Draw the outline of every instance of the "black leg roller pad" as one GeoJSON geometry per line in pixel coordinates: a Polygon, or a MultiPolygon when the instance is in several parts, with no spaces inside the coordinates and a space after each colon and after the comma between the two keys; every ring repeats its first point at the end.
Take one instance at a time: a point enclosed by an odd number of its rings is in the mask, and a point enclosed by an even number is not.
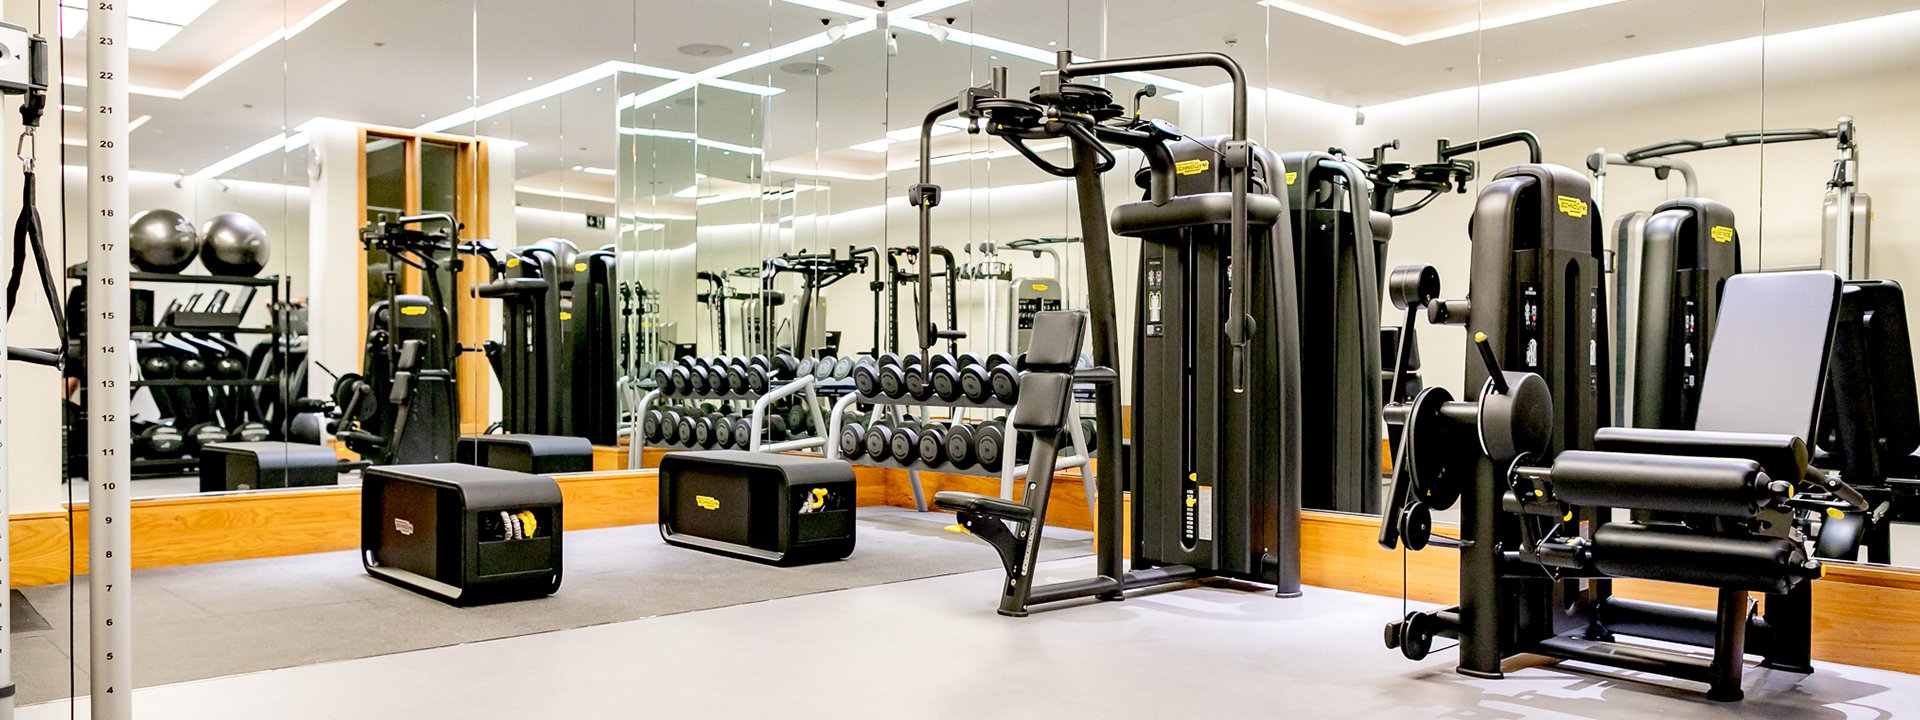
{"type": "Polygon", "coordinates": [[[252,442],[213,443],[202,447],[199,469],[201,492],[215,492],[275,488],[327,486],[337,485],[341,462],[334,450],[327,446],[299,443],[261,441],[252,442]]]}
{"type": "Polygon", "coordinates": [[[459,439],[456,457],[460,463],[534,474],[558,474],[591,472],[593,468],[593,448],[589,439],[578,437],[526,434],[465,435],[459,439]]]}
{"type": "Polygon", "coordinates": [[[855,481],[852,466],[845,461],[731,450],[670,453],[662,459],[660,470],[660,532],[667,543],[779,565],[794,565],[843,559],[852,553],[855,543],[855,481]]]}
{"type": "Polygon", "coordinates": [[[362,498],[362,559],[368,574],[459,606],[541,597],[557,592],[562,576],[562,498],[557,482],[549,477],[455,463],[378,466],[364,471],[362,498]]]}

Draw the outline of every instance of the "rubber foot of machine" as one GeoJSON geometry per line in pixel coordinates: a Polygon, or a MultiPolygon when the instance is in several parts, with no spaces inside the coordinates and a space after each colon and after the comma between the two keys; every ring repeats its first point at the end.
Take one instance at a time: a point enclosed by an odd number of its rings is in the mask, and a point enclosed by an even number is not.
{"type": "Polygon", "coordinates": [[[1457,667],[1455,671],[1459,674],[1480,679],[1503,679],[1504,673],[1498,671],[1490,672],[1479,671],[1463,667],[1457,667]]]}
{"type": "Polygon", "coordinates": [[[1707,696],[1709,700],[1720,702],[1738,702],[1744,699],[1744,691],[1739,688],[1725,689],[1713,688],[1708,691],[1707,696]]]}

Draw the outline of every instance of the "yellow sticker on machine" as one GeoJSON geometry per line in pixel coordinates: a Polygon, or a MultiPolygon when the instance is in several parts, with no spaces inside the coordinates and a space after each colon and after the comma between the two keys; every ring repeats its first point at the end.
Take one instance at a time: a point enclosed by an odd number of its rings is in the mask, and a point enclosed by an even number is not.
{"type": "Polygon", "coordinates": [[[1586,202],[1578,198],[1562,195],[1557,197],[1558,210],[1572,218],[1581,218],[1587,216],[1587,206],[1586,202]]]}
{"type": "Polygon", "coordinates": [[[695,499],[696,503],[700,508],[711,511],[716,510],[720,507],[719,501],[714,497],[703,495],[696,495],[695,499]]]}
{"type": "Polygon", "coordinates": [[[1210,169],[1211,165],[1210,161],[1203,159],[1194,159],[1177,162],[1175,165],[1175,172],[1180,175],[1196,175],[1205,172],[1210,169]]]}
{"type": "Polygon", "coordinates": [[[589,266],[585,263],[576,263],[574,267],[576,272],[586,272],[589,266]]]}
{"type": "Polygon", "coordinates": [[[504,265],[509,268],[515,268],[519,266],[522,261],[518,258],[509,258],[504,265]]]}
{"type": "Polygon", "coordinates": [[[1048,290],[1050,286],[1045,284],[1035,283],[1030,285],[1031,289],[1036,292],[1044,292],[1048,290]]]}
{"type": "Polygon", "coordinates": [[[427,308],[424,306],[419,306],[403,306],[400,314],[410,316],[425,315],[427,308]]]}
{"type": "Polygon", "coordinates": [[[1287,172],[1285,175],[1285,185],[1291,186],[1296,183],[1298,172],[1287,172]]]}
{"type": "Polygon", "coordinates": [[[562,321],[570,321],[572,317],[571,313],[563,311],[564,312],[559,313],[559,319],[562,321]]]}
{"type": "Polygon", "coordinates": [[[1733,228],[1725,226],[1715,226],[1710,229],[1710,236],[1715,242],[1722,243],[1729,243],[1733,241],[1734,237],[1734,232],[1733,228]]]}

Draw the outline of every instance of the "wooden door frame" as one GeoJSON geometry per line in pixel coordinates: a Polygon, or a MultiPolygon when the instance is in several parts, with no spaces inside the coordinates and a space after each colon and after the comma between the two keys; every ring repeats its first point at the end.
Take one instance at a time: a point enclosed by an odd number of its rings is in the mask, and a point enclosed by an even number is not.
{"type": "MultiPolygon", "coordinates": [[[[367,184],[367,148],[370,140],[395,139],[405,143],[404,214],[419,215],[423,173],[420,146],[427,142],[452,146],[456,149],[455,216],[462,223],[461,238],[485,238],[490,236],[489,184],[486,142],[475,138],[360,125],[357,140],[357,222],[365,223],[368,213],[367,184]]],[[[461,433],[468,434],[483,433],[491,422],[491,367],[482,353],[461,353],[455,362],[455,379],[459,392],[461,433]]],[[[465,348],[480,348],[491,334],[491,306],[475,296],[473,287],[488,280],[486,263],[468,260],[447,292],[460,294],[454,325],[457,342],[465,348]]],[[[358,254],[357,293],[361,305],[357,318],[360,338],[366,337],[368,312],[367,297],[367,257],[364,251],[358,254]]],[[[421,283],[418,273],[409,269],[403,273],[404,292],[418,293],[421,283]]]]}

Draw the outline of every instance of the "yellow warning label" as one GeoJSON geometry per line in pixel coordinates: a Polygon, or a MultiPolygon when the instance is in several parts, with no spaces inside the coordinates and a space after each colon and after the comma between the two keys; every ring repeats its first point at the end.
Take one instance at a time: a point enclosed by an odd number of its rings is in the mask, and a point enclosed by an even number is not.
{"type": "Polygon", "coordinates": [[[1294,181],[1300,179],[1300,173],[1295,172],[1287,173],[1287,184],[1292,185],[1294,181]]]}
{"type": "Polygon", "coordinates": [[[1725,226],[1715,226],[1710,229],[1710,236],[1715,242],[1722,243],[1729,243],[1733,241],[1734,237],[1734,232],[1733,228],[1725,226]]]}
{"type": "Polygon", "coordinates": [[[1031,290],[1038,292],[1044,292],[1049,289],[1049,285],[1038,283],[1030,284],[1031,290]]]}
{"type": "Polygon", "coordinates": [[[695,499],[698,506],[703,509],[711,511],[716,510],[721,506],[717,499],[710,496],[702,495],[697,495],[695,499]]]}
{"type": "Polygon", "coordinates": [[[571,313],[563,311],[559,315],[559,319],[563,321],[570,321],[572,317],[571,313]]]}
{"type": "Polygon", "coordinates": [[[588,268],[587,263],[576,263],[573,269],[577,272],[586,272],[588,268]]]}
{"type": "Polygon", "coordinates": [[[519,266],[521,262],[520,258],[509,258],[504,265],[509,268],[514,268],[519,266]]]}
{"type": "Polygon", "coordinates": [[[1572,218],[1584,218],[1587,213],[1587,206],[1586,202],[1578,198],[1562,195],[1557,197],[1558,210],[1572,218]]]}
{"type": "Polygon", "coordinates": [[[1210,161],[1203,159],[1193,159],[1179,162],[1175,164],[1175,172],[1180,175],[1195,175],[1208,171],[1211,166],[1210,161]]]}
{"type": "Polygon", "coordinates": [[[423,306],[405,306],[401,308],[401,314],[404,315],[410,316],[425,315],[427,307],[423,306]]]}

